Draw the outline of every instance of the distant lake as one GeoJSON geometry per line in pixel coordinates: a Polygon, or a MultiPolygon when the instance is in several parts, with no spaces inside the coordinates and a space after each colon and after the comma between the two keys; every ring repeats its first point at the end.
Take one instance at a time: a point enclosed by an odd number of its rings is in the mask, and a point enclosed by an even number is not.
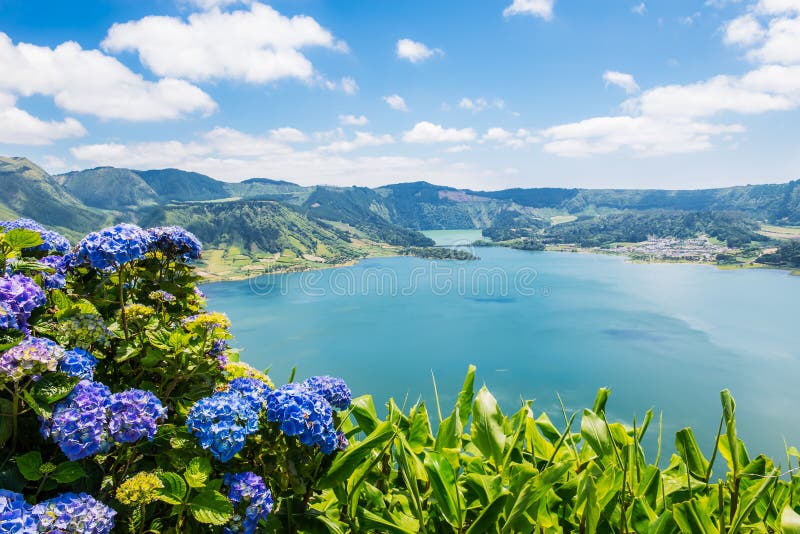
{"type": "MultiPolygon", "coordinates": [[[[344,377],[356,395],[372,392],[379,407],[392,395],[401,406],[407,396],[409,405],[423,395],[433,419],[436,415],[431,376],[435,373],[443,411],[449,413],[469,363],[477,365],[477,388],[485,381],[508,414],[519,409],[520,398],[535,399],[534,412],[547,411],[558,426],[563,426],[556,394],[560,393],[569,410],[590,406],[599,386],[613,389],[607,410],[610,419],[629,422],[653,407],[657,413],[648,433],[654,439],[658,429],[658,413],[663,410],[665,451],[674,451],[674,432],[685,426],[693,426],[708,455],[720,417],[719,390],[729,387],[736,399],[739,430],[751,453],[766,452],[781,462],[784,439],[800,447],[800,337],[797,318],[800,299],[800,279],[776,270],[719,270],[714,267],[683,264],[630,264],[620,257],[572,253],[518,251],[500,248],[475,248],[479,262],[441,262],[408,257],[368,259],[350,267],[205,285],[210,308],[228,313],[244,360],[260,368],[270,367],[275,382],[285,381],[296,364],[299,378],[319,373],[344,377]]],[[[479,232],[439,231],[428,234],[441,244],[459,244],[479,238],[479,232]]]]}

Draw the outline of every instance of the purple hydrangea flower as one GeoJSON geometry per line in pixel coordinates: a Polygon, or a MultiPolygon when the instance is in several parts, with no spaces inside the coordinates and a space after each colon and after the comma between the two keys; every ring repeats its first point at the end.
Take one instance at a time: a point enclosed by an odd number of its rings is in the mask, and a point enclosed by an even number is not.
{"type": "Polygon", "coordinates": [[[235,391],[223,391],[199,400],[192,407],[189,412],[186,424],[189,431],[198,438],[200,445],[205,449],[209,449],[214,457],[223,462],[227,462],[244,447],[247,436],[258,431],[258,413],[242,395],[235,391]]]}
{"type": "Polygon", "coordinates": [[[87,235],[77,246],[76,260],[87,263],[94,269],[105,271],[113,271],[125,264],[143,258],[147,252],[151,241],[151,236],[139,227],[131,224],[120,224],[87,235]]]}
{"type": "Polygon", "coordinates": [[[32,514],[32,506],[27,503],[22,495],[4,489],[0,489],[0,533],[33,534],[37,532],[35,517],[32,514]]]}
{"type": "Polygon", "coordinates": [[[308,446],[319,446],[321,451],[325,454],[331,454],[337,447],[338,439],[332,416],[332,410],[330,404],[323,397],[312,392],[301,385],[292,383],[285,385],[266,394],[266,415],[268,421],[279,423],[281,429],[286,435],[297,436],[300,442],[308,446]]]}
{"type": "Polygon", "coordinates": [[[0,302],[0,329],[14,329],[18,328],[16,316],[8,306],[4,302],[0,302]]]}
{"type": "Polygon", "coordinates": [[[152,300],[162,302],[171,303],[176,301],[176,297],[172,294],[164,290],[157,290],[149,293],[148,297],[152,300]]]}
{"type": "Polygon", "coordinates": [[[23,218],[12,221],[4,221],[0,222],[0,226],[6,231],[17,229],[25,229],[38,232],[41,236],[43,243],[31,249],[35,251],[49,251],[63,254],[69,251],[71,246],[68,240],[56,232],[47,229],[37,222],[30,219],[23,218]]]}
{"type": "Polygon", "coordinates": [[[226,339],[218,339],[213,342],[211,350],[208,352],[208,356],[216,359],[220,368],[224,370],[229,362],[228,356],[225,352],[229,347],[226,339]]]}
{"type": "Polygon", "coordinates": [[[110,401],[110,411],[109,430],[113,439],[121,443],[133,443],[143,438],[153,441],[159,422],[166,418],[166,411],[161,402],[152,392],[138,389],[131,389],[126,391],[112,395],[110,401]]]}
{"type": "Polygon", "coordinates": [[[350,390],[344,381],[339,378],[328,376],[313,376],[303,381],[302,385],[311,391],[325,398],[331,405],[335,409],[340,411],[345,410],[349,407],[352,401],[352,395],[350,390]]]}
{"type": "Polygon", "coordinates": [[[19,329],[26,333],[29,333],[28,322],[33,310],[46,304],[46,296],[42,288],[37,285],[34,280],[22,274],[15,274],[10,276],[6,275],[0,278],[0,302],[4,304],[6,309],[14,315],[19,329]]]}
{"type": "Polygon", "coordinates": [[[17,345],[0,354],[0,378],[6,378],[16,382],[27,376],[31,377],[35,381],[39,379],[42,373],[56,371],[59,363],[65,354],[65,350],[52,340],[44,338],[29,337],[17,345]]]}
{"type": "Polygon", "coordinates": [[[176,226],[169,226],[167,227],[160,227],[150,228],[148,232],[152,238],[151,246],[150,250],[162,252],[167,256],[173,258],[179,258],[183,260],[197,259],[200,258],[202,251],[202,245],[196,236],[182,227],[176,226]]]}
{"type": "Polygon", "coordinates": [[[337,450],[342,451],[346,450],[350,445],[349,441],[344,433],[338,430],[337,435],[337,450]]]}
{"type": "Polygon", "coordinates": [[[271,492],[266,486],[262,478],[251,472],[243,472],[241,473],[226,473],[223,478],[223,483],[229,487],[228,497],[235,505],[235,513],[229,524],[223,530],[224,534],[232,534],[236,533],[251,534],[257,531],[259,521],[266,518],[272,510],[274,503],[271,492]],[[242,516],[242,508],[245,508],[242,516]]]}
{"type": "Polygon", "coordinates": [[[46,420],[42,423],[41,432],[45,438],[50,437],[72,462],[100,453],[108,452],[113,444],[107,428],[107,411],[110,404],[111,393],[108,387],[100,383],[82,380],[75,387],[65,400],[57,404],[53,412],[52,420],[46,420]]]}
{"type": "Polygon", "coordinates": [[[33,506],[32,513],[36,520],[39,532],[52,533],[63,533],[108,534],[114,527],[114,518],[116,511],[86,494],[65,493],[33,506]]]}
{"type": "Polygon", "coordinates": [[[94,372],[97,362],[97,358],[84,349],[79,348],[75,348],[66,352],[59,363],[58,369],[66,374],[88,380],[93,380],[94,372]]]}
{"type": "Polygon", "coordinates": [[[42,272],[42,278],[44,283],[45,289],[51,290],[54,289],[63,289],[66,285],[66,280],[65,276],[66,272],[66,266],[63,256],[52,255],[41,258],[38,262],[55,270],[54,273],[42,272]]]}

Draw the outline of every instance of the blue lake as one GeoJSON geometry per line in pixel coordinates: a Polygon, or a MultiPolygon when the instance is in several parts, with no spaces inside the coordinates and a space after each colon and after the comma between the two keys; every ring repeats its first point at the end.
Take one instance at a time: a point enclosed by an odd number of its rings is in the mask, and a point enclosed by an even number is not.
{"type": "MultiPolygon", "coordinates": [[[[775,270],[719,270],[714,267],[682,264],[632,264],[619,257],[574,253],[528,252],[497,248],[476,248],[480,261],[468,262],[432,261],[408,257],[368,259],[350,267],[205,285],[210,309],[226,312],[234,323],[235,346],[243,348],[243,359],[260,368],[270,367],[275,382],[285,381],[295,365],[300,378],[314,374],[330,374],[344,377],[355,394],[372,393],[378,406],[392,396],[401,404],[424,397],[434,418],[435,410],[431,373],[435,374],[443,410],[449,413],[469,363],[477,365],[477,385],[485,381],[508,413],[518,409],[521,398],[534,399],[534,412],[547,411],[557,423],[561,420],[557,392],[570,410],[591,405],[598,387],[607,386],[613,390],[607,410],[610,418],[630,423],[652,407],[657,413],[649,434],[655,437],[659,412],[663,412],[665,449],[674,450],[674,431],[691,425],[708,451],[720,418],[719,390],[729,387],[736,399],[739,430],[750,450],[783,458],[783,439],[800,447],[800,330],[796,314],[800,296],[800,279],[775,270]]],[[[439,232],[430,234],[440,242],[472,238],[469,233],[439,232]]]]}

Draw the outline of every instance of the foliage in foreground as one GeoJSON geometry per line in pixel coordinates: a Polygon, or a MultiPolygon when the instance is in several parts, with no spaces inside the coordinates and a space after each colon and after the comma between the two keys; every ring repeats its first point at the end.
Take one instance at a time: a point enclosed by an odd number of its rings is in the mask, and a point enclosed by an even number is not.
{"type": "MultiPolygon", "coordinates": [[[[599,392],[593,407],[571,415],[563,411],[557,424],[525,401],[514,415],[505,415],[485,386],[475,393],[475,369],[471,366],[453,409],[444,418],[436,398],[436,432],[423,401],[407,409],[389,400],[386,417],[379,417],[370,395],[353,399],[342,380],[319,376],[275,388],[266,375],[242,363],[228,345],[230,324],[224,315],[206,312],[189,261],[200,254],[199,242],[181,228],[140,229],[126,224],[89,235],[76,248],[28,220],[0,224],[0,260],[4,273],[0,285],[0,532],[385,532],[390,533],[581,532],[724,533],[741,532],[800,532],[800,479],[762,455],[751,457],[736,432],[735,403],[727,390],[721,393],[722,414],[714,448],[705,456],[688,427],[675,434],[675,455],[662,457],[660,428],[657,451],[645,453],[642,440],[652,425],[652,412],[630,426],[606,420],[607,389],[599,392]]],[[[789,469],[800,453],[792,447],[785,458],[789,469]]]]}

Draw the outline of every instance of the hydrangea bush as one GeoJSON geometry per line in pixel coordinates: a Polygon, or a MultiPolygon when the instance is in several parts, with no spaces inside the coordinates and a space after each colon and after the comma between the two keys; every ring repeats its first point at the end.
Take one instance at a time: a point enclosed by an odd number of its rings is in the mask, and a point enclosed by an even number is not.
{"type": "Polygon", "coordinates": [[[73,248],[64,237],[28,219],[0,222],[0,496],[0,532],[102,533],[111,532],[249,532],[298,530],[290,516],[310,512],[315,485],[340,449],[341,412],[349,408],[350,392],[341,380],[323,377],[285,386],[277,394],[268,375],[241,362],[237,351],[230,346],[229,318],[207,310],[191,261],[200,258],[202,247],[195,236],[180,227],[143,228],[124,223],[88,234],[73,248]]]}

